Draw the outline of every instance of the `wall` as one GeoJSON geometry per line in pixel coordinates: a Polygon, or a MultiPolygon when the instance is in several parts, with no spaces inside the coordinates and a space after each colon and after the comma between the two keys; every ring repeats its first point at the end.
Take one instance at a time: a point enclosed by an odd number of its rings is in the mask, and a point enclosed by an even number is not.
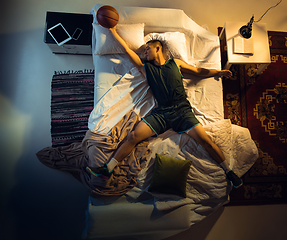
{"type": "MultiPolygon", "coordinates": [[[[0,33],[7,33],[24,31],[42,28],[45,20],[44,16],[47,10],[54,11],[62,11],[84,13],[88,13],[93,5],[97,3],[116,5],[155,7],[162,7],[183,9],[187,15],[193,19],[200,25],[207,25],[209,29],[212,33],[217,34],[217,26],[223,26],[226,21],[237,21],[248,22],[253,14],[255,15],[255,21],[259,19],[262,14],[271,6],[276,4],[280,0],[243,0],[239,1],[233,0],[189,0],[191,1],[180,0],[176,1],[172,0],[147,0],[143,1],[131,0],[107,0],[109,1],[101,0],[96,1],[88,0],[38,0],[11,0],[1,7],[1,17],[0,15],[1,24],[0,33]]],[[[286,12],[287,2],[283,0],[278,7],[270,10],[264,17],[262,21],[266,23],[269,30],[278,31],[286,31],[287,27],[287,17],[286,12]]]]}
{"type": "MultiPolygon", "coordinates": [[[[46,11],[58,11],[88,13],[95,3],[113,4],[118,5],[119,1],[65,0],[10,0],[6,4],[1,3],[0,13],[0,45],[1,51],[0,70],[0,177],[1,194],[0,203],[0,239],[10,240],[27,239],[55,240],[60,239],[79,239],[85,225],[85,217],[84,212],[87,206],[87,193],[80,183],[68,175],[45,167],[36,158],[35,153],[41,149],[51,144],[50,131],[50,86],[53,73],[58,70],[75,70],[93,68],[91,56],[76,56],[54,55],[43,42],[43,36],[46,11]]],[[[222,209],[187,232],[181,234],[176,239],[206,239],[238,239],[271,239],[283,239],[287,232],[282,224],[287,212],[286,206],[276,205],[272,206],[230,207],[222,209]]],[[[258,19],[270,5],[276,4],[278,0],[243,0],[239,1],[231,0],[195,0],[191,1],[181,0],[149,0],[140,2],[136,0],[122,0],[120,5],[178,8],[182,9],[199,24],[203,25],[216,35],[218,26],[223,26],[225,21],[239,21],[248,22],[252,14],[258,19]]],[[[279,31],[287,31],[287,4],[284,0],[279,7],[272,10],[263,18],[262,22],[266,22],[268,30],[279,31]]]]}

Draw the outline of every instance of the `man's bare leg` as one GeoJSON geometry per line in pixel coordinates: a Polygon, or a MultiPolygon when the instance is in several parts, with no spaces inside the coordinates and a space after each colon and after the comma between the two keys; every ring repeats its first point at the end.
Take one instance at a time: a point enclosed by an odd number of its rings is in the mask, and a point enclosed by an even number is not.
{"type": "Polygon", "coordinates": [[[102,175],[106,178],[110,178],[109,177],[115,166],[127,156],[130,154],[130,153],[138,143],[154,135],[156,135],[155,134],[149,126],[143,121],[141,121],[136,127],[128,136],[124,143],[118,148],[114,156],[109,162],[109,163],[102,167],[98,168],[87,167],[87,170],[92,174],[97,176],[102,175]]]}
{"type": "Polygon", "coordinates": [[[222,152],[216,144],[212,142],[210,138],[205,131],[205,130],[201,124],[200,124],[189,130],[188,135],[192,137],[195,140],[203,147],[207,150],[211,157],[219,164],[220,164],[225,161],[225,158],[222,152]]]}
{"type": "Polygon", "coordinates": [[[131,132],[128,136],[126,140],[117,150],[114,156],[114,157],[118,162],[122,161],[125,157],[129,155],[129,154],[138,143],[154,135],[156,135],[155,134],[151,128],[143,121],[141,121],[136,127],[134,131],[131,132]]]}
{"type": "Polygon", "coordinates": [[[239,187],[243,184],[241,179],[231,170],[230,169],[221,150],[220,149],[210,138],[205,131],[205,130],[201,124],[200,124],[192,128],[188,133],[188,135],[198,142],[201,146],[205,148],[210,155],[225,171],[229,180],[232,181],[234,187],[239,187]]]}

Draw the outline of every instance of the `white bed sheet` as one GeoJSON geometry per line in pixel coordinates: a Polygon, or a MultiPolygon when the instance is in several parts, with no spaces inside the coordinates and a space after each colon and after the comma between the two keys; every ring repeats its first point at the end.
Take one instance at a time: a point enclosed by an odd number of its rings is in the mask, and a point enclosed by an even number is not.
{"type": "Polygon", "coordinates": [[[93,60],[95,72],[95,79],[94,104],[96,104],[101,98],[121,77],[127,73],[134,67],[132,64],[124,54],[112,54],[110,55],[93,55],[93,60]]]}
{"type": "MultiPolygon", "coordinates": [[[[213,212],[228,201],[228,195],[231,190],[231,185],[226,179],[224,171],[213,161],[205,150],[186,134],[177,134],[171,130],[155,138],[150,139],[150,147],[152,151],[145,168],[138,174],[138,187],[118,199],[104,198],[90,198],[89,207],[87,213],[87,228],[84,234],[84,238],[100,238],[126,236],[132,236],[136,239],[162,239],[187,229],[213,212]],[[193,161],[187,181],[187,198],[183,199],[168,195],[150,193],[146,191],[152,175],[154,157],[155,153],[166,155],[179,159],[189,159],[193,161]],[[113,218],[119,226],[112,230],[108,223],[112,223],[113,218]],[[114,219],[115,209],[118,217],[114,219]],[[131,195],[134,200],[130,201],[131,195]]],[[[89,129],[106,135],[122,116],[132,109],[140,116],[144,116],[155,107],[156,103],[143,76],[131,64],[123,54],[113,55],[93,55],[95,70],[95,107],[89,118],[89,129]]],[[[222,83],[220,78],[200,78],[192,76],[185,76],[184,83],[189,101],[193,107],[193,111],[215,143],[219,145],[231,167],[240,177],[254,164],[258,156],[258,151],[250,136],[248,129],[232,125],[229,120],[224,120],[223,109],[222,83]]],[[[183,10],[121,7],[116,7],[123,22],[144,22],[146,26],[146,34],[153,30],[158,32],[173,31],[180,31],[189,35],[189,63],[200,67],[220,69],[220,54],[218,37],[202,28],[184,14],[183,10]],[[156,15],[156,19],[148,18],[156,15]]],[[[102,5],[95,5],[92,12],[97,8],[102,5]]],[[[92,39],[94,44],[96,39],[92,39]]]]}
{"type": "MultiPolygon", "coordinates": [[[[89,129],[92,131],[104,134],[108,134],[111,129],[119,120],[123,116],[132,109],[141,117],[147,114],[156,106],[156,102],[143,75],[135,68],[131,66],[128,60],[119,54],[119,59],[121,63],[115,64],[115,55],[96,56],[99,63],[95,64],[97,77],[98,78],[104,77],[106,80],[100,84],[96,83],[96,90],[99,90],[98,94],[109,86],[111,87],[102,95],[101,95],[89,117],[89,129]],[[120,71],[125,71],[129,66],[131,67],[127,73],[122,76],[120,71]],[[126,60],[125,65],[123,64],[122,60],[126,60]],[[111,70],[111,72],[107,72],[104,70],[111,70]],[[108,62],[113,64],[108,65],[108,62]]],[[[202,124],[205,125],[209,123],[218,121],[223,119],[223,106],[222,85],[221,78],[212,77],[206,78],[201,78],[193,76],[189,76],[183,79],[188,99],[193,107],[193,111],[202,124]]]]}

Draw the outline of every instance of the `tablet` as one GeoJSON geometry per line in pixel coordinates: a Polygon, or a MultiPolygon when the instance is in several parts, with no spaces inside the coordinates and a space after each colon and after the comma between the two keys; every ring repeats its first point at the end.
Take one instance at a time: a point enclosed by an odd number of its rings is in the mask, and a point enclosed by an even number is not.
{"type": "Polygon", "coordinates": [[[67,31],[60,22],[54,26],[48,29],[49,34],[50,34],[57,44],[58,45],[60,46],[67,42],[71,40],[72,38],[67,31]]]}

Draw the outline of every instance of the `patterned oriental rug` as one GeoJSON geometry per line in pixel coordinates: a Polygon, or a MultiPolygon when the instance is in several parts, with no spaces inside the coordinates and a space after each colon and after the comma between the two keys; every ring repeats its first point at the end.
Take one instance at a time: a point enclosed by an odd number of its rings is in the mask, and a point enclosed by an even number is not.
{"type": "Polygon", "coordinates": [[[90,113],[93,109],[94,105],[94,70],[85,70],[83,71],[79,71],[55,72],[55,73],[52,79],[51,90],[51,129],[52,147],[58,147],[68,145],[74,142],[81,142],[88,128],[88,120],[90,113]]]}
{"type": "Polygon", "coordinates": [[[234,75],[232,79],[223,80],[225,117],[231,119],[232,123],[248,128],[259,150],[259,158],[251,169],[247,172],[243,178],[244,184],[241,188],[232,190],[229,205],[275,204],[287,203],[287,33],[268,31],[271,57],[271,63],[265,71],[259,76],[254,75],[259,67],[257,64],[233,65],[231,69],[234,75]]]}

